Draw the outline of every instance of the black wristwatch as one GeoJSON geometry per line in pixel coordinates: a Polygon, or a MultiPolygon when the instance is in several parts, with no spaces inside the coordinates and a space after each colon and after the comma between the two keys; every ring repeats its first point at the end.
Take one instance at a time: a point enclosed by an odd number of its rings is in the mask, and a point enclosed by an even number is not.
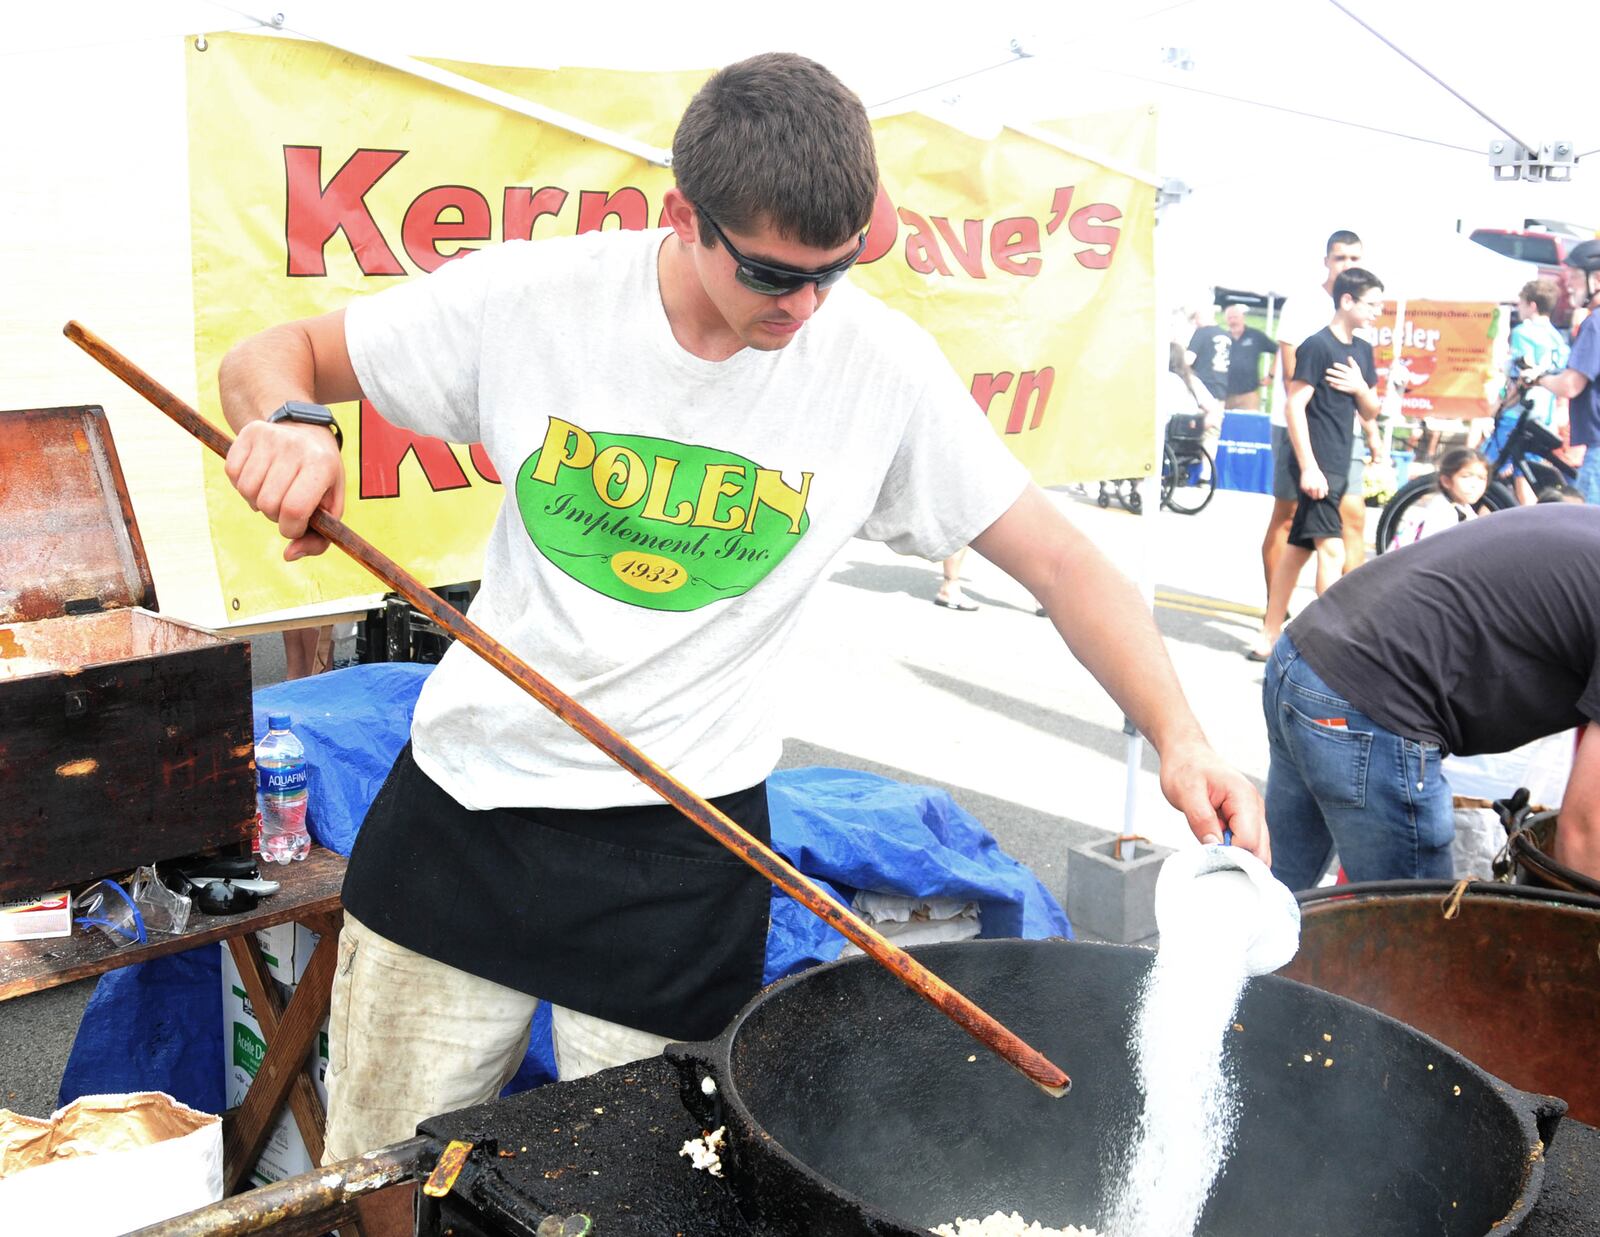
{"type": "Polygon", "coordinates": [[[270,424],[287,421],[325,426],[331,430],[338,447],[342,450],[343,442],[342,432],[331,412],[326,406],[314,403],[299,401],[287,401],[268,415],[266,419],[270,424]]]}

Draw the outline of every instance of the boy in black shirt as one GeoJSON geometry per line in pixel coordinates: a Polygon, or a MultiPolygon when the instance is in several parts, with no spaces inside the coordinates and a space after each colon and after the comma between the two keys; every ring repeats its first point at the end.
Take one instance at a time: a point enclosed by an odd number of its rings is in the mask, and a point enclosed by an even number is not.
{"type": "Polygon", "coordinates": [[[1382,283],[1367,270],[1355,266],[1338,275],[1331,294],[1337,309],[1330,325],[1302,342],[1297,349],[1295,371],[1289,386],[1287,414],[1292,452],[1291,469],[1300,490],[1287,545],[1272,578],[1261,641],[1248,653],[1252,660],[1266,661],[1286,621],[1289,601],[1305,563],[1315,550],[1317,561],[1316,591],[1319,596],[1343,573],[1344,555],[1339,508],[1347,483],[1355,414],[1368,421],[1377,416],[1381,403],[1374,389],[1376,374],[1371,344],[1354,337],[1354,331],[1370,326],[1383,310],[1382,283]]]}

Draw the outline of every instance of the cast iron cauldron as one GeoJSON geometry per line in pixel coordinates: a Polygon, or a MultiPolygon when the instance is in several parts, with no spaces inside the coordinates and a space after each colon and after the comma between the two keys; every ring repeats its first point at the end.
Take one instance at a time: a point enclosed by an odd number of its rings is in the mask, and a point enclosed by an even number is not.
{"type": "Polygon", "coordinates": [[[1299,953],[1281,974],[1368,1005],[1434,1036],[1514,1086],[1561,1095],[1574,1119],[1600,1125],[1600,1005],[1600,898],[1523,886],[1471,884],[1449,918],[1443,909],[1454,888],[1449,882],[1403,881],[1334,886],[1301,894],[1302,928],[1299,953]]]}
{"type": "MultiPolygon", "coordinates": [[[[776,984],[747,1005],[717,1041],[667,1048],[679,1071],[685,1103],[707,1127],[727,1126],[725,1173],[744,1211],[767,1232],[813,1236],[922,1235],[934,1224],[1004,1209],[1050,1225],[1097,1223],[1115,1152],[1129,1141],[1140,1105],[1128,1050],[1133,1006],[1154,954],[1132,947],[1069,942],[1004,940],[937,945],[914,951],[922,961],[1070,1072],[1075,1084],[1065,1099],[1050,1099],[866,958],[829,964],[776,984]],[[708,1075],[717,1087],[709,1098],[701,1087],[708,1075]]],[[[1250,982],[1227,1040],[1227,1061],[1239,1080],[1242,1112],[1237,1141],[1196,1231],[1204,1237],[1381,1237],[1474,1237],[1517,1233],[1536,1201],[1544,1170],[1541,1152],[1565,1109],[1561,1101],[1519,1093],[1421,1033],[1349,1001],[1275,976],[1250,982]]]]}

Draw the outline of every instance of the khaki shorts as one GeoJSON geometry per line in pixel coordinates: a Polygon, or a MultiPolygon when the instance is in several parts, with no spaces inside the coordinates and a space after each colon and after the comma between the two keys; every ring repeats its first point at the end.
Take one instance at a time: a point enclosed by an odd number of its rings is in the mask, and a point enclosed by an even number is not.
{"type": "MultiPolygon", "coordinates": [[[[426,1118],[493,1100],[516,1073],[525,1055],[538,999],[428,959],[374,933],[347,912],[340,938],[329,1025],[328,1106],[324,1164],[410,1138],[426,1118]]],[[[558,1075],[564,1081],[659,1054],[671,1040],[553,1006],[552,1023],[558,1075]]]]}

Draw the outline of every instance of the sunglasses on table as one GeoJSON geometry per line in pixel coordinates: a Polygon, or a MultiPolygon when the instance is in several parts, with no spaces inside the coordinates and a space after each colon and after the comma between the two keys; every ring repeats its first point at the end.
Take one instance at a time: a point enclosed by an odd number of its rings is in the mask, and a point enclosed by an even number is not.
{"type": "Polygon", "coordinates": [[[749,257],[739,251],[716,222],[702,208],[699,213],[736,263],[736,280],[750,290],[766,296],[783,296],[813,283],[819,291],[828,288],[839,281],[858,260],[865,247],[866,233],[862,233],[854,252],[839,261],[818,269],[804,270],[749,257]]]}

